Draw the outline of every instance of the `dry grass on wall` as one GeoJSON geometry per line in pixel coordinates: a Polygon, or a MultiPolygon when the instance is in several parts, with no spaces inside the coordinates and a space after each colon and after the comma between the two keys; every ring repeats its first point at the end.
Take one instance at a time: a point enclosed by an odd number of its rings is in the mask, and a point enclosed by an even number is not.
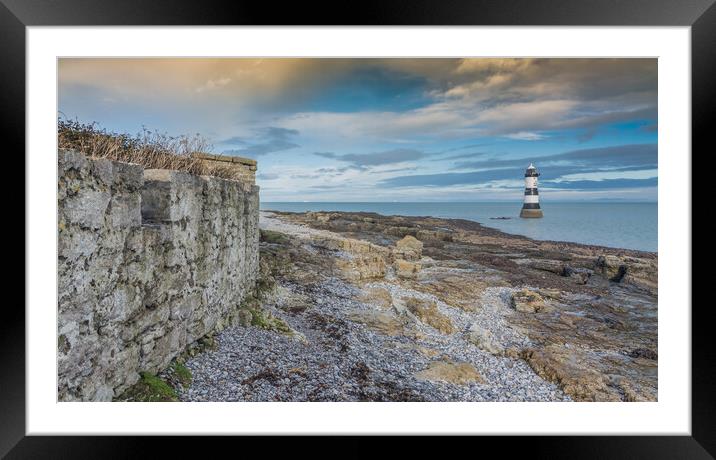
{"type": "Polygon", "coordinates": [[[210,151],[210,145],[207,140],[198,134],[191,136],[172,136],[145,129],[136,135],[108,132],[94,123],[81,123],[77,121],[60,118],[58,122],[58,147],[64,149],[74,149],[94,158],[105,158],[116,161],[139,164],[148,169],[168,169],[188,172],[199,175],[208,175],[233,180],[240,180],[241,176],[234,168],[209,165],[197,158],[192,158],[191,153],[210,151]]]}

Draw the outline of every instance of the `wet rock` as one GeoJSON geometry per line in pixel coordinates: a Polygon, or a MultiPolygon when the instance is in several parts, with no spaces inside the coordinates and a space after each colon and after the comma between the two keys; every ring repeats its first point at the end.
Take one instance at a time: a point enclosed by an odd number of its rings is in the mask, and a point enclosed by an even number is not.
{"type": "Polygon", "coordinates": [[[633,358],[643,358],[651,360],[657,360],[658,356],[657,352],[653,350],[645,348],[638,348],[628,351],[627,355],[633,358]]]}
{"type": "Polygon", "coordinates": [[[611,281],[620,282],[623,278],[627,271],[627,267],[619,257],[611,255],[603,255],[598,257],[595,263],[595,270],[603,276],[611,281]]]}
{"type": "Polygon", "coordinates": [[[651,293],[656,294],[658,290],[658,263],[655,259],[651,259],[632,257],[620,257],[613,255],[600,255],[595,262],[595,271],[611,281],[626,284],[630,284],[641,288],[651,293]]]}
{"type": "Polygon", "coordinates": [[[441,361],[434,361],[429,364],[427,368],[415,374],[416,378],[421,380],[436,381],[441,381],[455,384],[464,385],[471,383],[484,383],[484,379],[477,371],[473,365],[465,362],[441,361]]]}
{"type": "Polygon", "coordinates": [[[592,270],[584,268],[576,268],[565,265],[563,275],[572,279],[575,283],[580,284],[586,284],[589,280],[591,276],[594,272],[592,270]]]}

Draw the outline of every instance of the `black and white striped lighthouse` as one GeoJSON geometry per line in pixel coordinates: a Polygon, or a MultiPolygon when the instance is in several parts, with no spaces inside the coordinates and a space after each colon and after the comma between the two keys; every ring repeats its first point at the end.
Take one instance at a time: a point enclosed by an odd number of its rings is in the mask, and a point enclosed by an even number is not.
{"type": "Polygon", "coordinates": [[[539,197],[537,185],[537,179],[539,175],[535,167],[531,162],[525,173],[525,189],[523,206],[520,215],[523,218],[539,218],[543,217],[543,214],[539,204],[539,197]]]}

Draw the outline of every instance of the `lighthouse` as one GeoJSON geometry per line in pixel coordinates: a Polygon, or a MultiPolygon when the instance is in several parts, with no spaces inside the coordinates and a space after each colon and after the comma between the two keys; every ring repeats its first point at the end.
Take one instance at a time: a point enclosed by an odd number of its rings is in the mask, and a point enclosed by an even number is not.
{"type": "Polygon", "coordinates": [[[537,179],[540,174],[537,171],[534,165],[531,162],[525,173],[525,189],[523,206],[520,215],[521,218],[539,218],[543,217],[543,214],[539,204],[539,197],[537,185],[537,179]]]}

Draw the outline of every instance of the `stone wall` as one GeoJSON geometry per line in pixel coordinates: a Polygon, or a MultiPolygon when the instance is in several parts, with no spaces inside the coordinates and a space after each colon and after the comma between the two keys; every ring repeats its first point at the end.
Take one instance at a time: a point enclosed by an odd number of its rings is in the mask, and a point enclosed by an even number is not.
{"type": "Polygon", "coordinates": [[[88,158],[76,151],[60,150],[58,165],[58,399],[62,401],[80,400],[106,401],[119,394],[138,380],[140,371],[158,372],[191,343],[232,323],[245,296],[253,288],[258,270],[258,187],[252,184],[167,170],[145,170],[138,165],[88,158]]]}

